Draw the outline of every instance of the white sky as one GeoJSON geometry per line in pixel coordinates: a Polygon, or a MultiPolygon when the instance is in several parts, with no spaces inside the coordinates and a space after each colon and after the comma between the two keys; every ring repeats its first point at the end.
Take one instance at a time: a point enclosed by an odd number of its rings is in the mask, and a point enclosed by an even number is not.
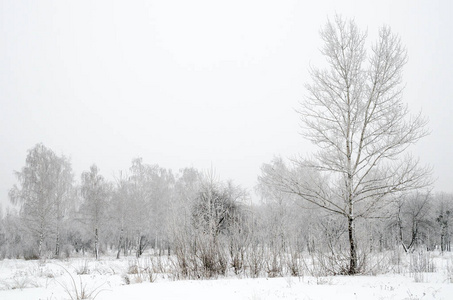
{"type": "Polygon", "coordinates": [[[409,52],[409,61],[405,69],[405,99],[414,113],[421,109],[430,119],[431,134],[412,149],[422,162],[433,165],[437,191],[453,192],[453,137],[451,123],[453,116],[453,1],[334,1],[231,1],[38,1],[0,0],[0,203],[8,203],[8,191],[16,181],[12,172],[24,167],[27,150],[40,142],[57,153],[70,156],[77,178],[95,162],[107,178],[112,179],[115,172],[129,168],[132,158],[141,156],[146,162],[175,170],[191,166],[202,169],[214,168],[222,179],[231,179],[246,188],[253,189],[261,164],[280,154],[286,157],[311,152],[311,147],[299,134],[299,121],[295,110],[305,94],[303,84],[309,81],[307,69],[310,63],[316,65],[321,59],[319,29],[336,12],[348,18],[354,17],[361,28],[368,28],[370,40],[375,37],[379,26],[386,24],[400,35],[409,52]]]}

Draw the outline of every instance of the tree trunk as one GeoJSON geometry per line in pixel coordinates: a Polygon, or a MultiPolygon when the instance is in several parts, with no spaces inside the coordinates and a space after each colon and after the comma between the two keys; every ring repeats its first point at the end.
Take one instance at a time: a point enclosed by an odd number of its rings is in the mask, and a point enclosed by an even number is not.
{"type": "Polygon", "coordinates": [[[98,230],[99,229],[95,228],[95,250],[94,248],[95,252],[95,259],[97,260],[99,256],[98,245],[98,230]]]}
{"type": "Polygon", "coordinates": [[[450,233],[448,231],[448,222],[446,222],[445,225],[445,237],[444,237],[446,244],[445,242],[446,246],[445,244],[446,247],[445,247],[448,252],[450,252],[451,251],[450,246],[450,233]]]}
{"type": "Polygon", "coordinates": [[[349,275],[353,275],[357,273],[357,260],[356,243],[354,237],[354,222],[353,224],[354,219],[350,217],[348,217],[348,229],[349,237],[350,251],[350,255],[349,272],[348,270],[349,275]]]}
{"type": "Polygon", "coordinates": [[[56,235],[56,239],[55,256],[57,258],[59,258],[60,254],[60,233],[58,227],[57,230],[56,235]]]}
{"type": "Polygon", "coordinates": [[[118,245],[117,254],[116,258],[118,259],[120,258],[121,248],[123,240],[123,228],[121,228],[119,240],[118,245]]]}
{"type": "Polygon", "coordinates": [[[126,237],[125,240],[124,247],[123,245],[123,250],[124,256],[128,256],[129,254],[128,250],[129,248],[129,237],[126,237]]]}
{"type": "Polygon", "coordinates": [[[403,236],[403,228],[402,221],[400,217],[400,209],[398,212],[398,229],[399,239],[402,246],[406,254],[409,250],[408,248],[405,244],[403,236]]]}
{"type": "Polygon", "coordinates": [[[153,251],[155,254],[158,247],[158,241],[157,232],[155,235],[154,247],[154,251],[153,251]]]}
{"type": "Polygon", "coordinates": [[[39,236],[38,249],[38,257],[41,258],[42,258],[42,247],[44,239],[44,234],[41,232],[39,236]]]}
{"type": "Polygon", "coordinates": [[[141,250],[142,246],[141,244],[142,242],[141,235],[139,232],[138,236],[137,245],[136,253],[136,257],[139,258],[141,254],[141,250]]]}

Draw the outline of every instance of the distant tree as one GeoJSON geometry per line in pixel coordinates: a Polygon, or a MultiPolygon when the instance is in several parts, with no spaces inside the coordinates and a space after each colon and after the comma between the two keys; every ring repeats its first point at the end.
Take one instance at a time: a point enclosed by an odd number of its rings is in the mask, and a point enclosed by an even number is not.
{"type": "Polygon", "coordinates": [[[69,197],[73,179],[72,170],[69,160],[64,157],[59,157],[51,150],[41,144],[37,144],[33,149],[29,150],[26,160],[26,166],[19,172],[15,172],[19,182],[19,186],[14,185],[8,194],[12,203],[20,205],[20,213],[27,228],[32,231],[38,242],[38,256],[41,257],[43,253],[43,244],[45,240],[50,234],[54,233],[56,237],[55,255],[59,256],[60,246],[60,226],[69,197]]]}
{"type": "MultiPolygon", "coordinates": [[[[282,248],[278,251],[286,251],[285,246],[300,247],[303,242],[308,251],[313,250],[313,230],[315,226],[315,221],[320,215],[315,206],[308,203],[302,206],[297,195],[284,192],[272,185],[267,184],[269,180],[264,172],[258,179],[257,191],[261,198],[266,214],[266,232],[268,238],[272,237],[274,241],[273,243],[282,248]]],[[[267,167],[278,168],[284,168],[283,163],[281,158],[276,157],[267,167]]],[[[287,171],[280,170],[282,173],[287,171]]]]}
{"type": "Polygon", "coordinates": [[[26,254],[27,250],[23,248],[27,248],[29,241],[25,241],[25,238],[29,237],[29,232],[22,230],[23,225],[17,211],[8,209],[7,208],[6,215],[3,219],[3,247],[4,248],[0,247],[2,257],[13,258],[20,258],[21,254],[26,254]]]}
{"type": "Polygon", "coordinates": [[[57,158],[58,161],[56,165],[56,176],[54,196],[55,210],[56,215],[55,234],[56,238],[55,249],[55,256],[58,257],[60,256],[61,244],[61,230],[63,225],[62,223],[68,210],[68,206],[70,201],[74,199],[73,179],[73,175],[72,168],[70,162],[66,157],[62,156],[57,158]]]}
{"type": "Polygon", "coordinates": [[[108,203],[110,195],[110,187],[108,182],[106,182],[103,176],[99,174],[99,171],[96,165],[92,165],[89,172],[83,172],[81,176],[81,193],[83,198],[83,202],[80,208],[81,218],[82,222],[87,225],[89,229],[92,233],[94,238],[94,248],[95,258],[99,259],[99,237],[101,229],[106,222],[106,216],[108,203]]]}
{"type": "Polygon", "coordinates": [[[270,167],[263,169],[269,184],[277,186],[283,191],[298,195],[300,199],[311,203],[327,211],[343,216],[347,222],[349,245],[349,259],[348,274],[356,274],[358,270],[357,243],[355,235],[355,221],[359,218],[364,218],[378,215],[381,210],[395,194],[416,190],[430,185],[430,168],[420,167],[417,160],[408,155],[401,157],[407,148],[429,133],[425,128],[427,121],[420,114],[410,117],[407,105],[402,102],[402,70],[406,60],[406,52],[398,36],[394,35],[388,27],[381,28],[377,42],[372,46],[368,56],[365,50],[366,33],[359,30],[354,21],[346,21],[337,15],[332,23],[330,19],[320,33],[324,43],[321,53],[326,57],[327,69],[312,68],[310,72],[313,83],[306,85],[309,94],[302,103],[299,112],[302,121],[303,135],[320,149],[310,159],[298,159],[294,161],[297,168],[289,168],[290,172],[282,174],[270,167]]]}
{"type": "Polygon", "coordinates": [[[402,246],[405,252],[411,252],[417,244],[423,241],[428,242],[428,232],[434,225],[431,212],[432,204],[432,198],[429,193],[417,193],[412,195],[408,195],[405,197],[400,197],[396,202],[396,211],[394,220],[390,225],[397,228],[398,235],[398,239],[402,246]]]}
{"type": "Polygon", "coordinates": [[[437,223],[438,233],[441,251],[451,251],[451,234],[450,229],[453,218],[453,194],[440,193],[435,195],[435,222],[437,223]]]}
{"type": "Polygon", "coordinates": [[[247,237],[244,202],[248,195],[245,190],[231,182],[221,182],[216,179],[212,171],[206,174],[202,174],[193,168],[187,168],[180,171],[176,178],[173,191],[173,195],[170,200],[168,227],[180,274],[185,277],[194,278],[208,278],[219,275],[224,275],[227,269],[231,265],[236,273],[243,269],[247,237]]]}
{"type": "Polygon", "coordinates": [[[172,199],[174,192],[175,178],[171,170],[160,168],[156,169],[152,178],[152,193],[151,206],[152,218],[151,227],[154,229],[152,233],[154,237],[154,247],[159,249],[159,256],[165,248],[169,249],[170,243],[170,208],[172,199]]]}
{"type": "Polygon", "coordinates": [[[168,245],[167,229],[168,215],[172,192],[175,181],[172,172],[156,165],[145,164],[141,158],[133,159],[130,169],[130,175],[129,179],[131,191],[131,198],[130,207],[134,218],[133,229],[136,235],[136,240],[137,250],[136,255],[138,258],[149,244],[153,244],[155,249],[159,248],[159,254],[165,241],[168,245]]]}
{"type": "Polygon", "coordinates": [[[131,195],[131,184],[127,177],[120,173],[119,179],[117,178],[115,187],[112,196],[111,205],[109,206],[109,210],[112,221],[112,226],[115,230],[119,231],[118,236],[118,240],[117,259],[121,258],[120,257],[121,249],[124,249],[124,252],[127,253],[127,237],[130,232],[130,228],[133,222],[133,216],[131,213],[130,206],[132,202],[131,195]]]}
{"type": "Polygon", "coordinates": [[[170,204],[170,224],[171,232],[174,237],[180,235],[185,230],[189,229],[192,221],[191,218],[191,208],[199,190],[201,185],[201,180],[202,176],[199,171],[193,168],[183,168],[179,173],[176,179],[173,195],[170,204]]]}
{"type": "Polygon", "coordinates": [[[192,216],[192,211],[191,209],[201,184],[201,174],[195,168],[183,168],[177,175],[172,197],[169,203],[169,232],[171,240],[171,244],[174,251],[178,258],[181,270],[184,276],[188,275],[188,258],[190,250],[193,245],[193,238],[194,234],[192,216]]]}
{"type": "Polygon", "coordinates": [[[195,228],[200,229],[206,234],[214,238],[214,239],[221,233],[227,233],[229,228],[237,221],[236,218],[240,217],[240,208],[241,202],[248,194],[240,188],[233,185],[230,180],[225,187],[213,180],[212,175],[208,175],[203,182],[197,195],[192,210],[192,216],[195,228]]]}
{"type": "MultiPolygon", "coordinates": [[[[203,177],[199,188],[192,203],[192,225],[195,242],[192,249],[193,253],[202,262],[201,267],[204,270],[202,276],[211,277],[217,275],[224,275],[228,266],[228,255],[226,251],[229,248],[232,259],[238,258],[238,248],[245,246],[237,243],[240,242],[239,236],[245,229],[243,219],[243,203],[247,196],[246,191],[235,185],[230,181],[225,184],[217,180],[212,171],[203,177]]],[[[232,263],[236,271],[242,264],[237,261],[232,263]]]]}
{"type": "Polygon", "coordinates": [[[146,233],[150,230],[151,214],[150,200],[151,196],[151,191],[149,174],[148,170],[149,166],[143,163],[142,158],[137,158],[132,161],[132,165],[130,168],[130,175],[129,179],[131,186],[131,197],[130,208],[133,219],[131,224],[133,233],[135,235],[136,255],[138,258],[142,254],[148,243],[147,237],[148,237],[146,233]]]}

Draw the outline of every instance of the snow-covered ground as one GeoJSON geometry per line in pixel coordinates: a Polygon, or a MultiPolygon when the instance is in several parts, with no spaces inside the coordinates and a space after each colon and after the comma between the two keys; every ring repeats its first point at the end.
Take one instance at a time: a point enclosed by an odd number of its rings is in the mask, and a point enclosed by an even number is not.
{"type": "MultiPolygon", "coordinates": [[[[132,257],[118,260],[111,258],[104,258],[98,261],[85,258],[77,258],[66,260],[29,261],[19,260],[0,260],[0,300],[21,299],[76,299],[81,298],[83,292],[90,299],[122,299],[291,299],[453,299],[453,258],[450,254],[438,255],[432,257],[435,272],[426,273],[420,272],[410,272],[404,263],[398,275],[394,272],[375,276],[339,276],[317,277],[310,276],[273,278],[239,278],[234,276],[212,280],[173,280],[172,274],[148,272],[150,264],[157,269],[165,270],[165,265],[156,266],[157,258],[145,257],[138,261],[132,257]]],[[[164,259],[158,261],[164,264],[169,263],[164,259]]]]}

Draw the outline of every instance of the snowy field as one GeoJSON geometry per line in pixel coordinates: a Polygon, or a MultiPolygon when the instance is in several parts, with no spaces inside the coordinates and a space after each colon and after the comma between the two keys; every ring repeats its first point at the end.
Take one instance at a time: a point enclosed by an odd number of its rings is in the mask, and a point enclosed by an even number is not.
{"type": "Polygon", "coordinates": [[[404,255],[402,263],[394,271],[374,276],[337,276],[317,277],[306,275],[299,277],[267,278],[244,278],[233,276],[211,280],[175,280],[174,276],[166,271],[171,263],[166,257],[145,256],[138,260],[132,257],[119,259],[105,257],[98,261],[90,258],[74,258],[66,260],[27,261],[23,260],[0,260],[0,300],[23,299],[40,299],[44,300],[59,299],[198,299],[373,299],[453,299],[453,255],[449,254],[429,254],[429,260],[432,265],[432,272],[415,272],[408,256],[404,255]]]}

